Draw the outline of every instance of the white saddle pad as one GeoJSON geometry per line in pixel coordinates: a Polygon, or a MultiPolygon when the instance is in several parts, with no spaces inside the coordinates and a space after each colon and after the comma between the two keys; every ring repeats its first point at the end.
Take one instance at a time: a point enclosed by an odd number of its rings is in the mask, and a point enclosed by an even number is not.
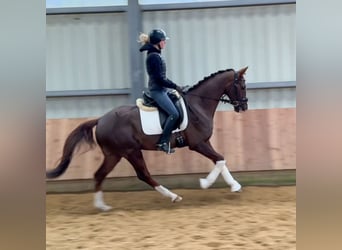
{"type": "MultiPolygon", "coordinates": [[[[142,107],[142,99],[138,99],[137,101],[137,105],[139,108],[140,116],[142,127],[143,132],[147,135],[156,135],[161,134],[163,130],[162,129],[160,123],[159,115],[159,111],[155,108],[151,108],[147,107],[147,108],[142,107]]],[[[180,128],[178,128],[172,131],[172,133],[173,133],[185,130],[188,124],[188,117],[187,112],[183,98],[180,98],[180,101],[184,116],[183,120],[180,126],[180,128]]]]}

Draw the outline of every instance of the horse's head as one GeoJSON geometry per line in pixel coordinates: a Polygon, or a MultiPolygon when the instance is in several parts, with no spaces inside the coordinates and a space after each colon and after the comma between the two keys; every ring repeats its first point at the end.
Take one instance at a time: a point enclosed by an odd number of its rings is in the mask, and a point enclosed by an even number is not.
{"type": "Polygon", "coordinates": [[[248,99],[246,96],[246,87],[244,75],[248,67],[246,67],[236,72],[234,72],[234,76],[233,83],[228,86],[224,93],[225,94],[229,97],[229,101],[234,107],[234,111],[238,112],[242,111],[246,111],[248,108],[248,99]]]}

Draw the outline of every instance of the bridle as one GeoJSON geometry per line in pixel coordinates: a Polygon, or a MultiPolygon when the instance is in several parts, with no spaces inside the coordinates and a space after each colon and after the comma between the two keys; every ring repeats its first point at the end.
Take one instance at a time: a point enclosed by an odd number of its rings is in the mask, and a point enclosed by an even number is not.
{"type": "Polygon", "coordinates": [[[230,103],[234,108],[237,111],[241,109],[242,111],[242,107],[247,104],[248,100],[248,98],[246,97],[242,97],[242,93],[241,92],[247,87],[245,86],[240,86],[239,76],[237,72],[234,72],[234,81],[230,88],[219,100],[220,101],[224,103],[230,103]],[[231,91],[235,91],[235,94],[237,98],[237,100],[230,100],[227,93],[231,91]]]}
{"type": "Polygon", "coordinates": [[[229,90],[225,91],[221,98],[218,99],[204,96],[200,95],[190,94],[192,93],[185,93],[188,95],[196,96],[200,97],[204,99],[208,99],[216,101],[219,101],[223,103],[228,103],[232,105],[236,111],[244,109],[242,107],[246,105],[248,101],[248,98],[242,96],[241,90],[245,89],[246,87],[244,86],[243,88],[241,85],[239,89],[239,85],[240,85],[239,77],[238,73],[234,71],[234,81],[229,90]],[[237,95],[237,100],[230,100],[228,94],[231,91],[235,91],[236,97],[237,95]]]}

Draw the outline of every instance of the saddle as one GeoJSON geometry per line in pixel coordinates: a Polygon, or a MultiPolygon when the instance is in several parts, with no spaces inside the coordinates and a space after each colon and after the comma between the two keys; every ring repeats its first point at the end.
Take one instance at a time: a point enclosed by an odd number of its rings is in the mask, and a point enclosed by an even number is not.
{"type": "MultiPolygon", "coordinates": [[[[162,129],[164,129],[165,123],[168,116],[166,112],[159,108],[158,105],[152,98],[149,91],[143,91],[143,96],[142,101],[143,99],[142,105],[146,107],[148,107],[149,110],[158,109],[159,113],[159,118],[162,129]]],[[[175,106],[179,113],[179,118],[176,124],[176,127],[172,129],[180,128],[181,122],[183,121],[184,115],[184,114],[180,100],[181,96],[179,94],[176,90],[171,90],[167,92],[167,94],[175,106]]]]}

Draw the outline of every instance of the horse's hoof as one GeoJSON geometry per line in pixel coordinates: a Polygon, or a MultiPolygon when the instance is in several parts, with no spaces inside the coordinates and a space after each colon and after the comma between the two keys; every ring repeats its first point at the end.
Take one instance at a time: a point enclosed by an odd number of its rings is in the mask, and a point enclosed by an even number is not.
{"type": "Polygon", "coordinates": [[[208,179],[202,178],[199,179],[200,183],[200,187],[203,189],[208,189],[210,187],[210,183],[206,180],[208,179]]]}
{"type": "Polygon", "coordinates": [[[173,203],[182,201],[182,197],[177,195],[173,200],[172,198],[172,201],[173,203]]]}
{"type": "Polygon", "coordinates": [[[103,212],[106,212],[112,209],[112,207],[110,206],[104,205],[104,206],[100,208],[103,212]]]}
{"type": "Polygon", "coordinates": [[[235,184],[231,186],[231,192],[242,192],[242,188],[240,184],[237,182],[235,182],[235,184]]]}
{"type": "Polygon", "coordinates": [[[106,212],[112,209],[112,207],[104,204],[102,205],[95,205],[96,208],[104,212],[106,212]]]}

